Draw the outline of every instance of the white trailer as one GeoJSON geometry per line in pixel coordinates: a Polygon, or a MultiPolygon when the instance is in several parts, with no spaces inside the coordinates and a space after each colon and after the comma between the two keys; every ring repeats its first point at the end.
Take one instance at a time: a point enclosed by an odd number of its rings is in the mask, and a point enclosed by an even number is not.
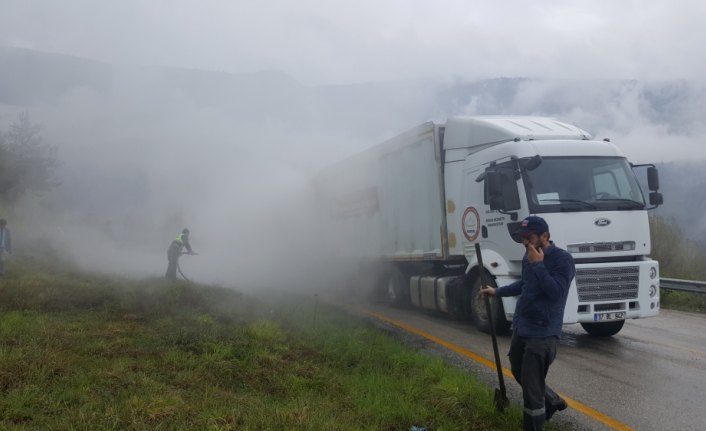
{"type": "MultiPolygon", "coordinates": [[[[451,118],[444,124],[426,123],[326,169],[316,180],[322,209],[324,238],[336,238],[337,253],[346,259],[373,264],[382,269],[379,285],[389,301],[471,318],[480,329],[487,331],[490,325],[480,295],[475,243],[481,243],[486,270],[498,287],[519,279],[524,250],[511,235],[523,217],[537,214],[548,221],[552,241],[572,254],[576,264],[576,277],[571,285],[563,323],[580,323],[590,334],[608,336],[618,333],[626,320],[657,315],[660,307],[658,263],[650,258],[650,238],[647,211],[663,203],[654,165],[631,165],[617,147],[610,142],[592,140],[588,132],[554,119],[541,117],[481,116],[451,118]],[[647,201],[632,169],[645,167],[650,191],[647,201]]],[[[516,297],[493,301],[496,329],[508,330],[513,313],[516,297]]]]}

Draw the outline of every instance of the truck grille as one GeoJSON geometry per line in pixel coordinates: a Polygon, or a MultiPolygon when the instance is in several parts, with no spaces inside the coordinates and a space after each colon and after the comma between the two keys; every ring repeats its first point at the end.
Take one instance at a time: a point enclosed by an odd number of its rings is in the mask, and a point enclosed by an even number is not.
{"type": "Polygon", "coordinates": [[[639,267],[635,266],[629,266],[631,267],[578,269],[576,271],[576,282],[577,290],[580,302],[604,301],[617,300],[636,299],[638,295],[639,275],[639,267]]]}
{"type": "Polygon", "coordinates": [[[571,253],[585,253],[600,252],[623,251],[630,251],[635,250],[635,241],[621,241],[617,242],[597,242],[589,243],[569,244],[566,249],[571,253]]]}

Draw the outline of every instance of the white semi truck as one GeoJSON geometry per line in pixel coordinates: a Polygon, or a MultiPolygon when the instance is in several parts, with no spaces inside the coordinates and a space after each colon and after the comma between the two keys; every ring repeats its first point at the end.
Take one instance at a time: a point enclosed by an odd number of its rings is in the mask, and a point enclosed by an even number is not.
{"type": "MultiPolygon", "coordinates": [[[[380,290],[391,303],[405,304],[471,319],[480,330],[489,331],[489,322],[479,291],[480,284],[474,244],[480,243],[487,272],[498,287],[519,279],[524,249],[511,234],[526,215],[539,215],[548,222],[552,241],[572,254],[576,264],[576,276],[571,285],[563,323],[580,323],[589,334],[609,337],[619,332],[626,320],[656,316],[660,308],[658,263],[649,257],[651,245],[647,211],[663,203],[655,165],[632,165],[618,148],[607,140],[593,140],[586,131],[551,118],[511,116],[450,117],[444,125],[430,121],[324,170],[316,182],[324,219],[321,227],[335,243],[338,256],[366,264],[362,271],[377,271],[380,290]],[[638,168],[646,176],[650,192],[646,200],[634,170],[638,168]]],[[[512,297],[492,300],[494,325],[500,331],[508,331],[517,299],[512,297]]]]}

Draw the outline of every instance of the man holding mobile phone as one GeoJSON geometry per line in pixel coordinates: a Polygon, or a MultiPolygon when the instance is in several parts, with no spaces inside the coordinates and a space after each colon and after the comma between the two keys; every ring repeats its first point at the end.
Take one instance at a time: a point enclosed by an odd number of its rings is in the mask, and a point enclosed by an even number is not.
{"type": "Polygon", "coordinates": [[[567,403],[550,388],[545,383],[547,372],[556,355],[557,343],[561,333],[564,311],[570,285],[575,275],[575,268],[572,256],[566,251],[555,246],[550,237],[548,225],[542,217],[530,216],[521,221],[520,228],[513,234],[521,238],[526,250],[522,263],[522,278],[512,284],[497,288],[485,286],[480,290],[483,294],[500,297],[519,295],[513,319],[513,333],[509,354],[513,376],[522,387],[524,405],[523,430],[530,431],[543,430],[545,421],[550,419],[555,412],[566,409],[567,403]]]}

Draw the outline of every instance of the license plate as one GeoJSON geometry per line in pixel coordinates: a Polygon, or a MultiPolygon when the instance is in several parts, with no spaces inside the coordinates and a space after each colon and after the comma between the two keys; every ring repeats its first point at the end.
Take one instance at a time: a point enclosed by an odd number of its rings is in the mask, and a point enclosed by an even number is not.
{"type": "Polygon", "coordinates": [[[594,316],[594,321],[620,320],[624,320],[625,318],[625,312],[611,312],[607,313],[595,313],[594,316]]]}

